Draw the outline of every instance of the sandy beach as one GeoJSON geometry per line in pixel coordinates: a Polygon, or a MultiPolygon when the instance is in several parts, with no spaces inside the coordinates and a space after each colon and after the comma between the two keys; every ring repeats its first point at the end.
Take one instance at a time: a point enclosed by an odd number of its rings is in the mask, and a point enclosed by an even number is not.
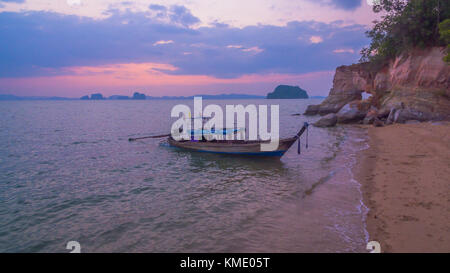
{"type": "Polygon", "coordinates": [[[362,184],[365,204],[370,210],[367,216],[367,224],[370,240],[380,242],[382,252],[450,252],[450,123],[422,123],[420,124],[394,125],[380,128],[370,127],[368,131],[370,148],[360,153],[356,173],[358,179],[362,184]]]}

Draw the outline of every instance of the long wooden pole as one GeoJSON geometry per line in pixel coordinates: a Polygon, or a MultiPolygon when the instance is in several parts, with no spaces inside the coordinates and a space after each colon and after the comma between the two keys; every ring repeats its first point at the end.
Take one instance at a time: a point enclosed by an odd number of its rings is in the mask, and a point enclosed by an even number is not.
{"type": "Polygon", "coordinates": [[[145,139],[155,138],[159,138],[168,137],[172,135],[170,134],[166,134],[164,135],[150,136],[142,137],[134,138],[130,138],[128,139],[130,142],[133,141],[145,139]]]}

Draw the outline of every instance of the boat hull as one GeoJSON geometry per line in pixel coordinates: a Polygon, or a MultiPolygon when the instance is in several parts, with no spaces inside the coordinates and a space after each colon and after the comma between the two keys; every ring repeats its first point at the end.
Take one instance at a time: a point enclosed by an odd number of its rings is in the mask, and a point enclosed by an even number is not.
{"type": "Polygon", "coordinates": [[[261,151],[261,144],[269,142],[257,141],[219,141],[205,142],[183,141],[177,141],[170,137],[169,137],[168,141],[170,145],[176,147],[192,151],[201,152],[222,154],[237,155],[262,156],[270,156],[279,157],[283,156],[286,151],[293,145],[296,140],[296,138],[283,139],[279,141],[279,146],[277,150],[273,151],[261,151]]]}

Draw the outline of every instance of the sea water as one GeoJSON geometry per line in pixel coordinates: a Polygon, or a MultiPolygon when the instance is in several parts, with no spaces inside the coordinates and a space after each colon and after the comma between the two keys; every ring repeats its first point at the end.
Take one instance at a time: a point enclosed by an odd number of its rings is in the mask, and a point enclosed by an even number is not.
{"type": "MultiPolygon", "coordinates": [[[[355,153],[365,147],[365,131],[351,126],[340,126],[328,129],[309,127],[309,150],[304,147],[306,139],[302,138],[302,154],[298,155],[295,145],[281,159],[269,158],[240,157],[183,151],[169,146],[164,139],[150,139],[128,143],[128,137],[167,134],[174,120],[169,117],[173,105],[193,103],[186,100],[148,100],[140,101],[0,101],[0,252],[68,252],[65,245],[70,241],[80,242],[82,252],[365,252],[367,237],[364,225],[365,210],[359,184],[350,172],[356,160],[355,153]]],[[[204,100],[203,105],[250,104],[278,104],[280,108],[280,137],[293,137],[305,122],[313,122],[319,118],[300,115],[309,104],[316,104],[321,100],[204,100]]]]}

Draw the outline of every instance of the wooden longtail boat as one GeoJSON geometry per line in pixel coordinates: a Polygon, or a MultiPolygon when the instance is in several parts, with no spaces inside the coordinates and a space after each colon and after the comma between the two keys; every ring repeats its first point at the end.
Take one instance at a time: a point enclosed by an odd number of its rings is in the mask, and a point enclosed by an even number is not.
{"type": "Polygon", "coordinates": [[[289,149],[303,134],[308,128],[309,124],[305,122],[298,134],[291,138],[280,139],[278,149],[274,151],[261,151],[261,144],[265,143],[269,143],[269,141],[261,141],[231,140],[198,141],[185,140],[181,141],[177,141],[170,136],[168,139],[168,143],[172,146],[192,151],[213,153],[226,154],[260,156],[271,156],[282,157],[289,149]]]}

